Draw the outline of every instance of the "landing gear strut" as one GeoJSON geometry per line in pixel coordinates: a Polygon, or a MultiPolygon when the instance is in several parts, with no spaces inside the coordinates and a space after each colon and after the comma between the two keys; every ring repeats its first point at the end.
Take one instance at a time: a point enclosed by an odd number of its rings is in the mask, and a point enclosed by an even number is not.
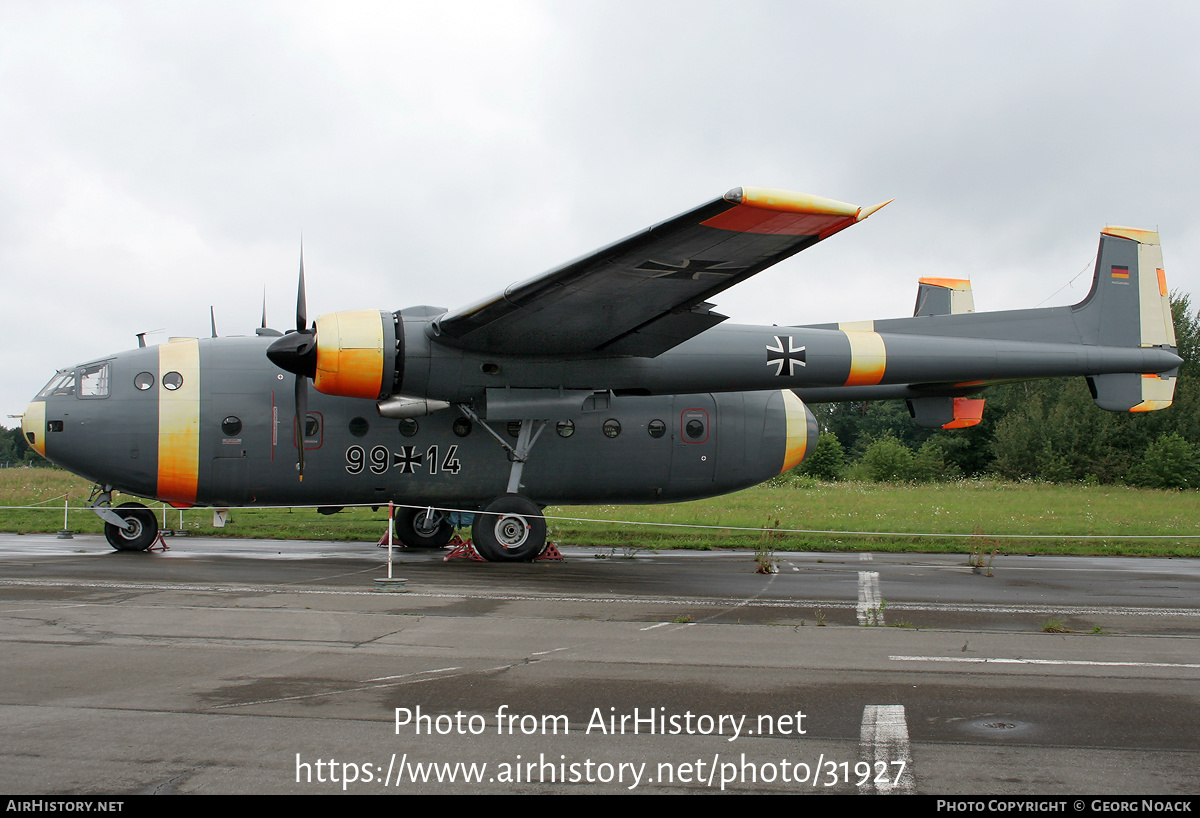
{"type": "Polygon", "coordinates": [[[157,520],[154,513],[140,503],[123,503],[111,511],[124,522],[124,528],[110,522],[105,523],[105,536],[111,546],[118,551],[145,551],[156,539],[158,532],[157,520]]]}
{"type": "Polygon", "coordinates": [[[546,543],[546,524],[539,507],[527,498],[516,494],[509,494],[497,498],[480,513],[476,514],[472,530],[472,542],[482,557],[489,561],[520,562],[532,560],[540,554],[546,543]]]}

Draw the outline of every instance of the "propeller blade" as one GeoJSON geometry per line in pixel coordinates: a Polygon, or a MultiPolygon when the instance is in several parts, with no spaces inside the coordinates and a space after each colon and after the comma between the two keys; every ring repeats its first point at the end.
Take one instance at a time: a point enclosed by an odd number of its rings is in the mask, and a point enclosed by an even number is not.
{"type": "Polygon", "coordinates": [[[263,289],[262,312],[261,328],[266,329],[267,327],[266,291],[265,284],[263,289]]]}
{"type": "Polygon", "coordinates": [[[301,244],[299,278],[297,299],[296,320],[296,330],[301,331],[307,328],[306,300],[303,255],[303,249],[301,244]]]}
{"type": "Polygon", "coordinates": [[[294,386],[298,442],[298,466],[300,482],[303,480],[304,470],[304,456],[307,420],[307,379],[302,375],[296,375],[294,386]]]}
{"type": "Polygon", "coordinates": [[[215,322],[215,312],[214,307],[210,305],[211,336],[211,338],[218,338],[217,330],[215,322]]]}

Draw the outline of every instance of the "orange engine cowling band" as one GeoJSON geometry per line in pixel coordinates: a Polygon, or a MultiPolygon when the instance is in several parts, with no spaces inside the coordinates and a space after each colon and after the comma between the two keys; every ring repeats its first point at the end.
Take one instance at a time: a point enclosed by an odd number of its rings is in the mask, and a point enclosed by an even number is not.
{"type": "Polygon", "coordinates": [[[323,394],[378,400],[391,393],[396,372],[396,328],[394,316],[390,313],[373,310],[358,310],[333,313],[320,316],[315,323],[317,354],[314,387],[323,394]]]}

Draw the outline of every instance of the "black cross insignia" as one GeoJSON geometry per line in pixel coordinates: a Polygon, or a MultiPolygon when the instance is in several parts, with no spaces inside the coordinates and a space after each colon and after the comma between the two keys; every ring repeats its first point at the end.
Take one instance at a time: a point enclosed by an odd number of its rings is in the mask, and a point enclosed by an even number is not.
{"type": "Polygon", "coordinates": [[[782,338],[775,335],[775,346],[766,345],[766,362],[768,366],[774,365],[776,369],[775,376],[784,376],[784,367],[787,366],[787,376],[795,376],[795,365],[806,366],[806,346],[795,347],[792,335],[787,337],[787,346],[785,350],[782,338]]]}
{"type": "Polygon", "coordinates": [[[658,271],[649,278],[668,278],[688,280],[699,280],[702,275],[726,277],[745,269],[745,267],[737,267],[722,269],[715,269],[729,262],[714,260],[687,259],[681,264],[675,264],[651,260],[646,260],[634,269],[648,271],[658,271]]]}
{"type": "Polygon", "coordinates": [[[398,452],[393,453],[394,465],[396,465],[400,473],[415,473],[417,468],[423,462],[424,454],[416,452],[416,446],[401,446],[398,452]]]}

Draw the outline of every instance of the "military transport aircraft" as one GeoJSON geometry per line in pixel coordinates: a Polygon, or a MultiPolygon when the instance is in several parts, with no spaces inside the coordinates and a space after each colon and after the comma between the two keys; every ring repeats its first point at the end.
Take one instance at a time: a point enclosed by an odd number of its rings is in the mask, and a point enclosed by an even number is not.
{"type": "Polygon", "coordinates": [[[1103,229],[1090,293],[1072,307],[975,313],[968,281],[922,278],[914,317],[879,321],[778,327],[728,325],[707,299],[878,211],[783,190],[745,187],[467,307],[337,312],[307,322],[302,260],[295,330],[284,334],[262,326],[253,337],[176,338],[60,370],[33,400],[22,418],[22,431],[38,453],[97,484],[90,507],[105,520],[108,540],[118,550],[144,550],[157,536],[155,514],[138,503],[110,507],[113,490],[188,506],[402,504],[397,537],[407,546],[442,546],[468,518],[479,554],[491,561],[529,561],[545,548],[545,504],[662,503],[713,496],[752,486],[798,464],[816,443],[817,423],[804,402],[902,398],[923,427],[955,428],[979,423],[984,401],[970,397],[991,382],[1084,375],[1098,406],[1109,411],[1148,412],[1170,406],[1179,363],[1157,233],[1117,226],[1103,229]]]}

